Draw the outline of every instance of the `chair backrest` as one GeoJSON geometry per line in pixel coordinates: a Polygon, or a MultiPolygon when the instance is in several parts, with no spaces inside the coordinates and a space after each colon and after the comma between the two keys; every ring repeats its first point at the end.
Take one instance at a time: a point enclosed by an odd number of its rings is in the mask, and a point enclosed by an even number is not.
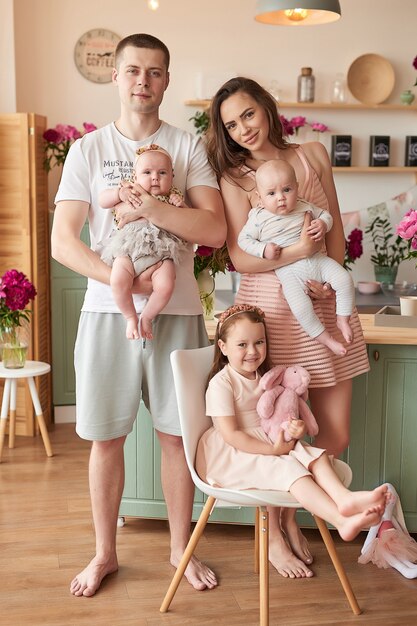
{"type": "Polygon", "coordinates": [[[207,379],[213,361],[214,345],[203,348],[187,350],[176,350],[171,353],[171,360],[182,434],[185,454],[188,466],[195,484],[202,483],[194,468],[195,458],[198,442],[203,433],[212,425],[211,418],[206,416],[205,405],[205,394],[207,379]]]}

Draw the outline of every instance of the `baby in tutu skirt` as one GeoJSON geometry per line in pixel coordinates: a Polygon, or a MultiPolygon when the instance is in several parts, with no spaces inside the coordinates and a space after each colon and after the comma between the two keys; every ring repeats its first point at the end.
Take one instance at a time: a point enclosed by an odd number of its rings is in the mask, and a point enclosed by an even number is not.
{"type": "MultiPolygon", "coordinates": [[[[186,248],[186,243],[175,235],[157,227],[143,217],[133,222],[129,222],[119,230],[115,230],[110,237],[101,244],[101,259],[112,267],[110,282],[114,299],[127,322],[126,335],[127,339],[152,339],[152,321],[166,305],[171,297],[175,282],[175,264],[179,262],[181,251],[186,248]],[[156,266],[151,277],[153,291],[138,319],[132,295],[132,287],[135,277],[152,266],[156,266]],[[156,265],[162,260],[161,266],[156,265]]],[[[124,180],[118,188],[104,190],[99,197],[100,204],[103,208],[116,210],[119,203],[128,203],[134,183],[138,183],[147,192],[159,200],[181,207],[187,207],[180,191],[173,186],[173,164],[168,152],[156,144],[151,144],[137,150],[132,181],[124,180]]]]}

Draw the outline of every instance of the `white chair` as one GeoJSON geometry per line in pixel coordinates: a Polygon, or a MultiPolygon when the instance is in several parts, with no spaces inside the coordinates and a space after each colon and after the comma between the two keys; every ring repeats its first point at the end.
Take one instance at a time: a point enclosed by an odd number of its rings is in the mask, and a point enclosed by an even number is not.
{"type": "MultiPolygon", "coordinates": [[[[269,571],[268,548],[268,519],[267,506],[300,508],[300,505],[290,493],[270,490],[239,490],[213,487],[201,480],[194,468],[195,457],[198,443],[201,436],[211,425],[211,419],[205,415],[205,393],[206,383],[213,357],[213,346],[191,350],[176,350],[171,354],[171,358],[183,440],[187,463],[195,486],[209,497],[201,513],[192,535],[160,608],[163,613],[167,611],[214,507],[232,505],[256,507],[255,526],[255,570],[260,576],[260,626],[269,626],[269,571]]],[[[344,569],[339,559],[330,533],[324,521],[315,515],[315,520],[352,610],[358,616],[361,612],[344,569]]],[[[352,475],[349,466],[341,461],[336,461],[337,471],[346,486],[350,484],[352,475]]]]}

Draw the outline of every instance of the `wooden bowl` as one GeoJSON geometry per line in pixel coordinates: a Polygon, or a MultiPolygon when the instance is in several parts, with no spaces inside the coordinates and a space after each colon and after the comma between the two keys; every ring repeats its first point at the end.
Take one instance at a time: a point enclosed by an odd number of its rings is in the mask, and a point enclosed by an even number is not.
{"type": "Polygon", "coordinates": [[[382,56],[373,53],[360,56],[352,63],[348,71],[347,78],[347,84],[353,96],[360,102],[367,104],[378,104],[383,102],[391,95],[395,82],[395,75],[394,70],[390,62],[382,56]]]}

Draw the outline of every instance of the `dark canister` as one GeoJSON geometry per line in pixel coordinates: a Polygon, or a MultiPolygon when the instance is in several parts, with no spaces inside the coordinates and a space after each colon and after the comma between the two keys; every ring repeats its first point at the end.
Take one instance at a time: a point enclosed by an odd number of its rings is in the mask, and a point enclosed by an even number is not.
{"type": "Polygon", "coordinates": [[[390,136],[370,136],[370,150],[369,165],[376,167],[385,167],[389,166],[390,150],[390,136]]]}
{"type": "Polygon", "coordinates": [[[332,165],[338,167],[351,166],[352,142],[352,135],[332,135],[331,153],[331,157],[332,165]]]}
{"type": "Polygon", "coordinates": [[[405,166],[417,166],[417,136],[406,136],[405,151],[405,166]]]}

